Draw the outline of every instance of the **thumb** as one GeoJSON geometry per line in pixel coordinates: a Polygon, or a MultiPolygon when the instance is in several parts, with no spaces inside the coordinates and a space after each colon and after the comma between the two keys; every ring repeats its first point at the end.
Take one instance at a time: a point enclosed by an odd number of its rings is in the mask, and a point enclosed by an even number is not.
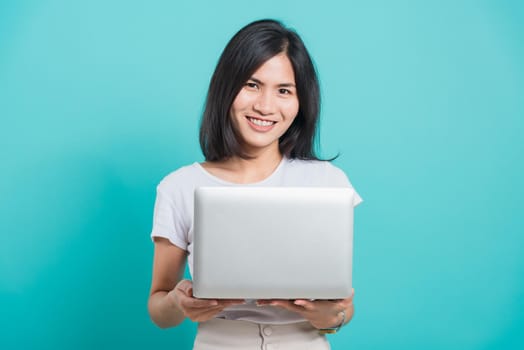
{"type": "Polygon", "coordinates": [[[187,280],[181,280],[177,285],[176,289],[177,289],[183,293],[184,295],[189,296],[191,297],[193,293],[193,290],[191,281],[187,280]]]}
{"type": "Polygon", "coordinates": [[[183,289],[186,295],[190,297],[194,296],[193,295],[193,286],[191,281],[187,280],[186,280],[184,284],[184,288],[183,289]]]}

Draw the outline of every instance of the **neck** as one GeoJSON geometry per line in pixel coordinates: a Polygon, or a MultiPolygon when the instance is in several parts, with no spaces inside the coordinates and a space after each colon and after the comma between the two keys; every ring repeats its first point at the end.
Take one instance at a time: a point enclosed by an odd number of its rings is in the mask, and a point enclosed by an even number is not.
{"type": "Polygon", "coordinates": [[[247,159],[243,159],[239,157],[234,157],[218,162],[206,162],[201,165],[212,174],[227,181],[228,181],[240,184],[246,184],[260,182],[267,178],[274,172],[281,162],[283,157],[277,150],[276,152],[261,152],[256,155],[252,155],[253,158],[247,159]]]}
{"type": "Polygon", "coordinates": [[[237,174],[241,182],[246,183],[262,181],[273,173],[282,160],[283,156],[278,152],[263,152],[249,159],[244,159],[237,157],[231,158],[225,161],[229,169],[237,174]]]}
{"type": "Polygon", "coordinates": [[[244,159],[237,157],[231,158],[225,161],[231,168],[231,169],[241,173],[247,174],[252,173],[267,173],[269,172],[268,176],[275,170],[282,160],[282,155],[279,153],[273,153],[269,154],[260,154],[253,158],[248,159],[244,159]]]}

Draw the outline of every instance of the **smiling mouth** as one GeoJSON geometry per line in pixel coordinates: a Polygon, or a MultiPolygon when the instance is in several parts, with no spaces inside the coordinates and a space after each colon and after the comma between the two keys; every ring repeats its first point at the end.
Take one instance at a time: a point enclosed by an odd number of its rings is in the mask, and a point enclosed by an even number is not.
{"type": "Polygon", "coordinates": [[[248,116],[247,119],[255,125],[265,127],[273,125],[277,122],[274,121],[271,121],[258,119],[251,117],[248,116]]]}

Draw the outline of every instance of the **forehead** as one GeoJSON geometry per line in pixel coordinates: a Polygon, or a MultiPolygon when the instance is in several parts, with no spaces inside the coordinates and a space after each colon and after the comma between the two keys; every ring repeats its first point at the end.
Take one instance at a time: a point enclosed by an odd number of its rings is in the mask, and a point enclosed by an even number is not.
{"type": "Polygon", "coordinates": [[[295,76],[293,67],[289,59],[286,54],[282,53],[269,59],[260,66],[252,75],[252,77],[262,81],[282,83],[295,83],[295,76]]]}

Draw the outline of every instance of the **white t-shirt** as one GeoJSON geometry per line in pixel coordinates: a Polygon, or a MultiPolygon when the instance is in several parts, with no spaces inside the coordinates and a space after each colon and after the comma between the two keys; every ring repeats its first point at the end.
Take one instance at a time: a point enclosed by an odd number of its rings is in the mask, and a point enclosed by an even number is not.
{"type": "MultiPolygon", "coordinates": [[[[284,158],[279,165],[271,175],[262,181],[251,184],[236,184],[221,179],[209,173],[197,162],[174,171],[163,179],[157,187],[157,194],[154,211],[153,226],[151,237],[162,237],[168,239],[171,243],[188,252],[188,264],[191,275],[193,270],[193,213],[194,191],[197,187],[208,186],[225,186],[294,187],[352,187],[344,172],[327,161],[308,161],[284,158]]],[[[218,317],[229,319],[242,320],[262,323],[281,324],[305,321],[302,317],[295,313],[272,306],[256,306],[254,301],[247,301],[246,304],[232,306],[224,310],[218,317]]],[[[354,206],[358,205],[362,200],[357,193],[354,200],[354,206]]]]}

